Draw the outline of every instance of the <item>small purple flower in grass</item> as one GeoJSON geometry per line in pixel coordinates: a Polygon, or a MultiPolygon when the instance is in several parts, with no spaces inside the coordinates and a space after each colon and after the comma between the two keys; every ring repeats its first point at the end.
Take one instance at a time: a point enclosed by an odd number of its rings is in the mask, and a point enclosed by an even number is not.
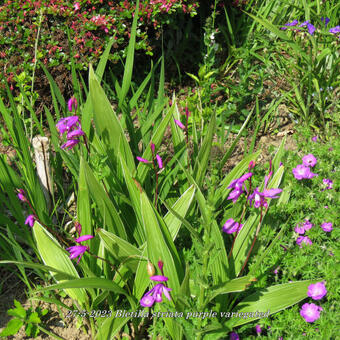
{"type": "Polygon", "coordinates": [[[310,230],[313,226],[313,224],[307,219],[305,219],[305,221],[303,225],[303,228],[306,230],[304,231],[310,230]]]}
{"type": "Polygon", "coordinates": [[[68,250],[70,253],[70,259],[73,259],[78,257],[79,256],[77,263],[78,265],[84,253],[89,249],[88,246],[78,245],[79,246],[74,246],[67,248],[67,252],[68,250]]]}
{"type": "Polygon", "coordinates": [[[325,26],[326,28],[330,20],[328,17],[323,18],[325,17],[321,17],[321,21],[323,22],[324,20],[325,24],[325,26]]]}
{"type": "Polygon", "coordinates": [[[299,236],[296,241],[296,242],[299,246],[301,249],[303,244],[306,245],[311,245],[312,243],[312,241],[308,238],[310,237],[304,236],[299,236]]]}
{"type": "Polygon", "coordinates": [[[255,327],[257,335],[259,336],[262,332],[261,326],[257,324],[255,327]]]}
{"type": "Polygon", "coordinates": [[[307,295],[313,299],[314,300],[319,300],[323,298],[327,293],[327,291],[324,282],[317,282],[319,283],[309,285],[307,295]]]}
{"type": "Polygon", "coordinates": [[[75,111],[77,110],[77,101],[75,97],[71,97],[68,102],[68,110],[71,112],[73,110],[73,106],[75,111]]]}
{"type": "Polygon", "coordinates": [[[304,318],[306,322],[313,322],[320,318],[320,311],[324,310],[321,308],[323,307],[318,306],[313,303],[309,304],[310,303],[305,303],[302,307],[300,311],[300,315],[304,318]]]}
{"type": "Polygon", "coordinates": [[[239,335],[235,332],[231,332],[230,335],[230,340],[240,340],[240,339],[239,335]]]}
{"type": "Polygon", "coordinates": [[[327,186],[326,187],[324,190],[332,189],[333,187],[333,181],[329,179],[323,179],[323,183],[327,186]]]}
{"type": "Polygon", "coordinates": [[[237,201],[239,197],[243,192],[242,190],[233,190],[229,195],[227,199],[230,199],[234,202],[232,203],[236,203],[236,201],[237,201]]]}
{"type": "Polygon", "coordinates": [[[319,137],[315,136],[313,138],[312,136],[312,141],[315,142],[317,142],[317,138],[319,137]]]}
{"type": "Polygon", "coordinates": [[[242,229],[243,225],[235,221],[231,218],[227,220],[223,226],[222,231],[228,233],[226,234],[231,234],[238,231],[242,229]]]}
{"type": "Polygon", "coordinates": [[[174,119],[175,123],[182,129],[185,129],[185,127],[181,122],[181,121],[174,119]]]}
{"type": "Polygon", "coordinates": [[[317,161],[317,159],[313,156],[315,155],[310,154],[305,155],[302,159],[303,163],[303,165],[313,167],[316,165],[317,161]]]}
{"type": "Polygon", "coordinates": [[[142,158],[138,156],[137,155],[136,159],[141,162],[146,163],[150,163],[150,161],[146,159],[142,158]]]}
{"type": "Polygon", "coordinates": [[[332,226],[334,225],[330,222],[323,222],[325,223],[321,224],[321,228],[326,232],[331,232],[333,230],[332,226]]]}
{"type": "Polygon", "coordinates": [[[284,27],[281,27],[281,30],[285,30],[288,28],[286,27],[296,26],[298,24],[298,20],[293,20],[292,22],[288,23],[285,24],[284,27]]]}
{"type": "Polygon", "coordinates": [[[297,225],[294,230],[296,233],[301,234],[301,235],[305,233],[305,229],[302,225],[302,227],[300,227],[297,225]]]}
{"type": "Polygon", "coordinates": [[[158,164],[159,168],[162,169],[163,167],[163,163],[161,157],[157,154],[156,153],[156,157],[158,164]]]}
{"type": "Polygon", "coordinates": [[[80,140],[75,139],[71,139],[69,140],[60,147],[63,149],[71,149],[80,142],[78,141],[80,140]]]}
{"type": "Polygon", "coordinates": [[[313,35],[316,29],[315,28],[312,24],[311,25],[308,19],[307,21],[306,21],[299,25],[299,27],[302,27],[307,26],[307,28],[309,32],[310,35],[313,35]]]}
{"type": "Polygon", "coordinates": [[[35,220],[35,219],[34,215],[31,214],[30,216],[29,214],[25,221],[25,224],[27,224],[31,227],[33,227],[35,220]]]}
{"type": "Polygon", "coordinates": [[[335,34],[340,33],[340,26],[335,26],[337,27],[330,28],[329,31],[330,33],[335,34]]]}

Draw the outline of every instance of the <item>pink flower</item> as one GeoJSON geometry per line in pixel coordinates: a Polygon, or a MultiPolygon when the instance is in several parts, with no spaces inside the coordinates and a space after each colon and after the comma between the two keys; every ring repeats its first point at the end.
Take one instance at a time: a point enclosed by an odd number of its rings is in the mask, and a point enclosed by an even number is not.
{"type": "Polygon", "coordinates": [[[173,289],[167,287],[161,283],[159,283],[150,290],[144,295],[140,301],[140,304],[144,307],[150,307],[156,302],[162,302],[162,295],[163,293],[170,302],[171,298],[169,292],[173,289]]]}
{"type": "Polygon", "coordinates": [[[78,141],[80,140],[75,139],[71,139],[69,140],[60,147],[63,149],[71,149],[80,142],[78,141]]]}
{"type": "Polygon", "coordinates": [[[32,215],[28,215],[25,221],[25,224],[27,224],[31,227],[35,226],[34,225],[35,219],[34,215],[30,214],[32,215]]]}
{"type": "Polygon", "coordinates": [[[305,155],[302,159],[304,165],[307,166],[314,167],[316,165],[317,161],[317,159],[313,156],[315,155],[309,154],[307,155],[305,155]]]}
{"type": "Polygon", "coordinates": [[[257,335],[259,336],[262,332],[261,326],[260,325],[256,325],[255,327],[257,335]]]}
{"type": "Polygon", "coordinates": [[[332,223],[330,222],[326,222],[322,224],[321,227],[325,232],[330,232],[334,229],[332,227],[332,223]]]}
{"type": "Polygon", "coordinates": [[[231,234],[238,231],[242,229],[243,225],[235,221],[231,218],[227,220],[223,226],[222,231],[227,233],[230,234],[231,234]]]}
{"type": "Polygon", "coordinates": [[[158,164],[159,168],[162,169],[163,167],[163,163],[161,158],[157,153],[156,157],[158,164]]]}
{"type": "Polygon", "coordinates": [[[181,121],[174,119],[175,123],[182,129],[185,129],[185,127],[181,122],[181,121]]]}
{"type": "Polygon", "coordinates": [[[89,235],[85,235],[78,237],[75,241],[78,243],[86,241],[93,238],[95,236],[89,235]]]}
{"type": "Polygon", "coordinates": [[[230,340],[240,340],[240,339],[239,335],[235,332],[231,332],[230,335],[230,340]]]}
{"type": "Polygon", "coordinates": [[[300,315],[304,318],[306,322],[313,322],[320,318],[320,311],[324,310],[322,309],[323,308],[312,303],[311,304],[307,303],[305,303],[302,307],[300,311],[300,315]]]}
{"type": "Polygon", "coordinates": [[[56,127],[59,131],[61,135],[66,132],[67,132],[71,129],[78,127],[79,123],[79,117],[77,116],[70,116],[60,120],[56,125],[56,127]]]}
{"type": "Polygon", "coordinates": [[[79,258],[77,262],[78,265],[84,253],[89,249],[88,246],[77,245],[79,246],[74,246],[67,248],[67,252],[68,250],[70,253],[70,259],[73,259],[78,257],[79,255],[79,258]]]}
{"type": "Polygon", "coordinates": [[[315,176],[317,176],[317,174],[312,173],[310,170],[310,168],[302,164],[298,164],[295,169],[294,167],[292,170],[294,177],[299,180],[304,179],[309,179],[315,176]]]}
{"type": "Polygon", "coordinates": [[[152,276],[149,278],[153,281],[161,282],[168,281],[168,277],[161,275],[154,275],[156,276],[152,276]]]}
{"type": "Polygon", "coordinates": [[[142,158],[138,156],[137,155],[136,159],[141,162],[146,163],[150,163],[150,161],[146,159],[142,158]]]}
{"type": "Polygon", "coordinates": [[[300,234],[304,234],[305,232],[305,228],[302,226],[300,227],[297,225],[294,230],[296,233],[300,234]]]}
{"type": "Polygon", "coordinates": [[[312,141],[315,142],[317,142],[317,138],[319,137],[315,136],[313,138],[312,136],[312,141]]]}
{"type": "Polygon", "coordinates": [[[77,101],[75,97],[71,97],[68,102],[68,110],[71,112],[73,109],[73,107],[76,112],[77,108],[77,101]]]}
{"type": "Polygon", "coordinates": [[[74,5],[75,12],[76,11],[80,9],[80,3],[78,2],[77,1],[74,5]]]}
{"type": "Polygon", "coordinates": [[[296,241],[296,243],[300,246],[298,247],[302,248],[302,244],[307,245],[311,245],[312,243],[312,241],[306,236],[299,236],[296,241]]]}
{"type": "Polygon", "coordinates": [[[317,282],[319,283],[309,285],[307,295],[313,299],[315,300],[319,300],[323,298],[327,293],[327,291],[324,282],[317,282]]]}
{"type": "Polygon", "coordinates": [[[18,191],[17,197],[23,202],[27,202],[28,201],[26,197],[25,196],[25,191],[22,189],[17,189],[18,191]]]}

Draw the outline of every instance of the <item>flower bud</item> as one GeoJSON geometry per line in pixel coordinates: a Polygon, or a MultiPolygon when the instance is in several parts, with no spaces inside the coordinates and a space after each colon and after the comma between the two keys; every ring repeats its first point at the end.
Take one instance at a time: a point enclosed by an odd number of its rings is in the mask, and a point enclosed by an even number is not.
{"type": "Polygon", "coordinates": [[[147,266],[147,272],[149,276],[153,276],[155,273],[155,269],[153,265],[150,261],[148,261],[147,266]]]}

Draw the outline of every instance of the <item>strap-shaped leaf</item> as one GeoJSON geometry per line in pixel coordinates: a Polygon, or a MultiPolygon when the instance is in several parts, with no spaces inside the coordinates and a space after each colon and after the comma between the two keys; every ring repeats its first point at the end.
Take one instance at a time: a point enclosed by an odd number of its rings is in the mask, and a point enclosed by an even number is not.
{"type": "MultiPolygon", "coordinates": [[[[43,261],[46,265],[57,269],[62,272],[64,272],[76,278],[80,278],[66,250],[63,249],[51,234],[42,227],[39,222],[36,221],[33,228],[33,232],[37,245],[38,250],[41,257],[43,261]]],[[[75,289],[65,289],[65,292],[73,299],[84,305],[87,299],[87,296],[85,290],[81,288],[75,289]]],[[[51,272],[52,277],[59,283],[65,282],[65,279],[57,273],[51,272]]]]}
{"type": "Polygon", "coordinates": [[[155,265],[160,259],[164,262],[164,273],[169,279],[168,284],[176,293],[179,289],[181,279],[183,279],[183,269],[182,264],[170,234],[166,227],[165,223],[159,220],[156,212],[150,203],[144,191],[141,195],[141,203],[142,217],[146,235],[147,243],[147,252],[149,260],[155,265]]]}
{"type": "MultiPolygon", "coordinates": [[[[264,289],[260,289],[255,293],[248,296],[237,305],[236,305],[233,312],[244,313],[255,313],[256,311],[266,313],[266,317],[289,307],[307,298],[308,285],[321,281],[321,279],[318,280],[314,280],[300,281],[278,285],[272,286],[264,289]]],[[[232,328],[255,320],[261,317],[250,317],[246,318],[234,317],[228,320],[225,325],[232,328]]]]}
{"type": "Polygon", "coordinates": [[[102,215],[103,220],[108,228],[108,230],[116,234],[123,239],[127,239],[127,236],[124,225],[114,205],[100,184],[99,184],[87,162],[82,158],[81,159],[80,168],[83,168],[83,170],[87,185],[93,200],[96,204],[98,208],[98,212],[102,215]]]}
{"type": "Polygon", "coordinates": [[[245,277],[236,278],[234,279],[211,288],[210,292],[209,301],[213,300],[213,299],[219,295],[226,294],[234,292],[240,292],[245,290],[252,282],[257,280],[253,277],[249,276],[243,276],[245,277]]]}
{"type": "MultiPolygon", "coordinates": [[[[171,208],[174,211],[180,216],[184,218],[186,214],[189,209],[195,194],[195,189],[194,185],[191,185],[181,196],[174,204],[171,208]]],[[[173,240],[175,240],[176,237],[180,227],[182,223],[176,216],[169,211],[164,217],[164,221],[166,224],[173,240]]]]}
{"type": "Polygon", "coordinates": [[[209,125],[207,134],[204,139],[199,151],[194,167],[194,171],[193,176],[198,186],[201,187],[203,179],[206,174],[206,172],[210,155],[212,144],[213,137],[216,129],[216,115],[215,110],[211,118],[209,125]]]}
{"type": "Polygon", "coordinates": [[[94,72],[90,64],[89,77],[90,93],[92,101],[93,111],[93,116],[97,132],[101,138],[105,146],[107,154],[111,160],[112,164],[116,164],[116,155],[118,154],[120,147],[119,143],[122,143],[123,156],[131,170],[135,170],[135,165],[132,153],[128,142],[126,138],[122,127],[104,91],[100,85],[94,72]]]}
{"type": "Polygon", "coordinates": [[[115,259],[119,262],[124,263],[131,271],[135,272],[137,268],[139,261],[142,256],[142,252],[137,248],[130,243],[118,237],[118,236],[103,229],[98,229],[97,234],[103,242],[105,247],[108,252],[112,254],[115,259]]]}

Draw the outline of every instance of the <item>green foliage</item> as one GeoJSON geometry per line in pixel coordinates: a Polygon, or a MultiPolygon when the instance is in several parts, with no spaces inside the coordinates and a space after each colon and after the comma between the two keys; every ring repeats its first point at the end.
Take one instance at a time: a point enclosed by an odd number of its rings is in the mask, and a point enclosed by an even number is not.
{"type": "Polygon", "coordinates": [[[42,329],[43,332],[45,330],[40,326],[41,322],[41,317],[45,316],[49,311],[46,309],[42,310],[39,308],[36,309],[30,308],[26,311],[19,301],[14,300],[14,304],[16,308],[7,310],[8,315],[13,316],[13,317],[8,323],[6,327],[0,334],[0,336],[9,336],[17,334],[21,327],[25,325],[25,332],[26,336],[36,338],[42,329]]]}

